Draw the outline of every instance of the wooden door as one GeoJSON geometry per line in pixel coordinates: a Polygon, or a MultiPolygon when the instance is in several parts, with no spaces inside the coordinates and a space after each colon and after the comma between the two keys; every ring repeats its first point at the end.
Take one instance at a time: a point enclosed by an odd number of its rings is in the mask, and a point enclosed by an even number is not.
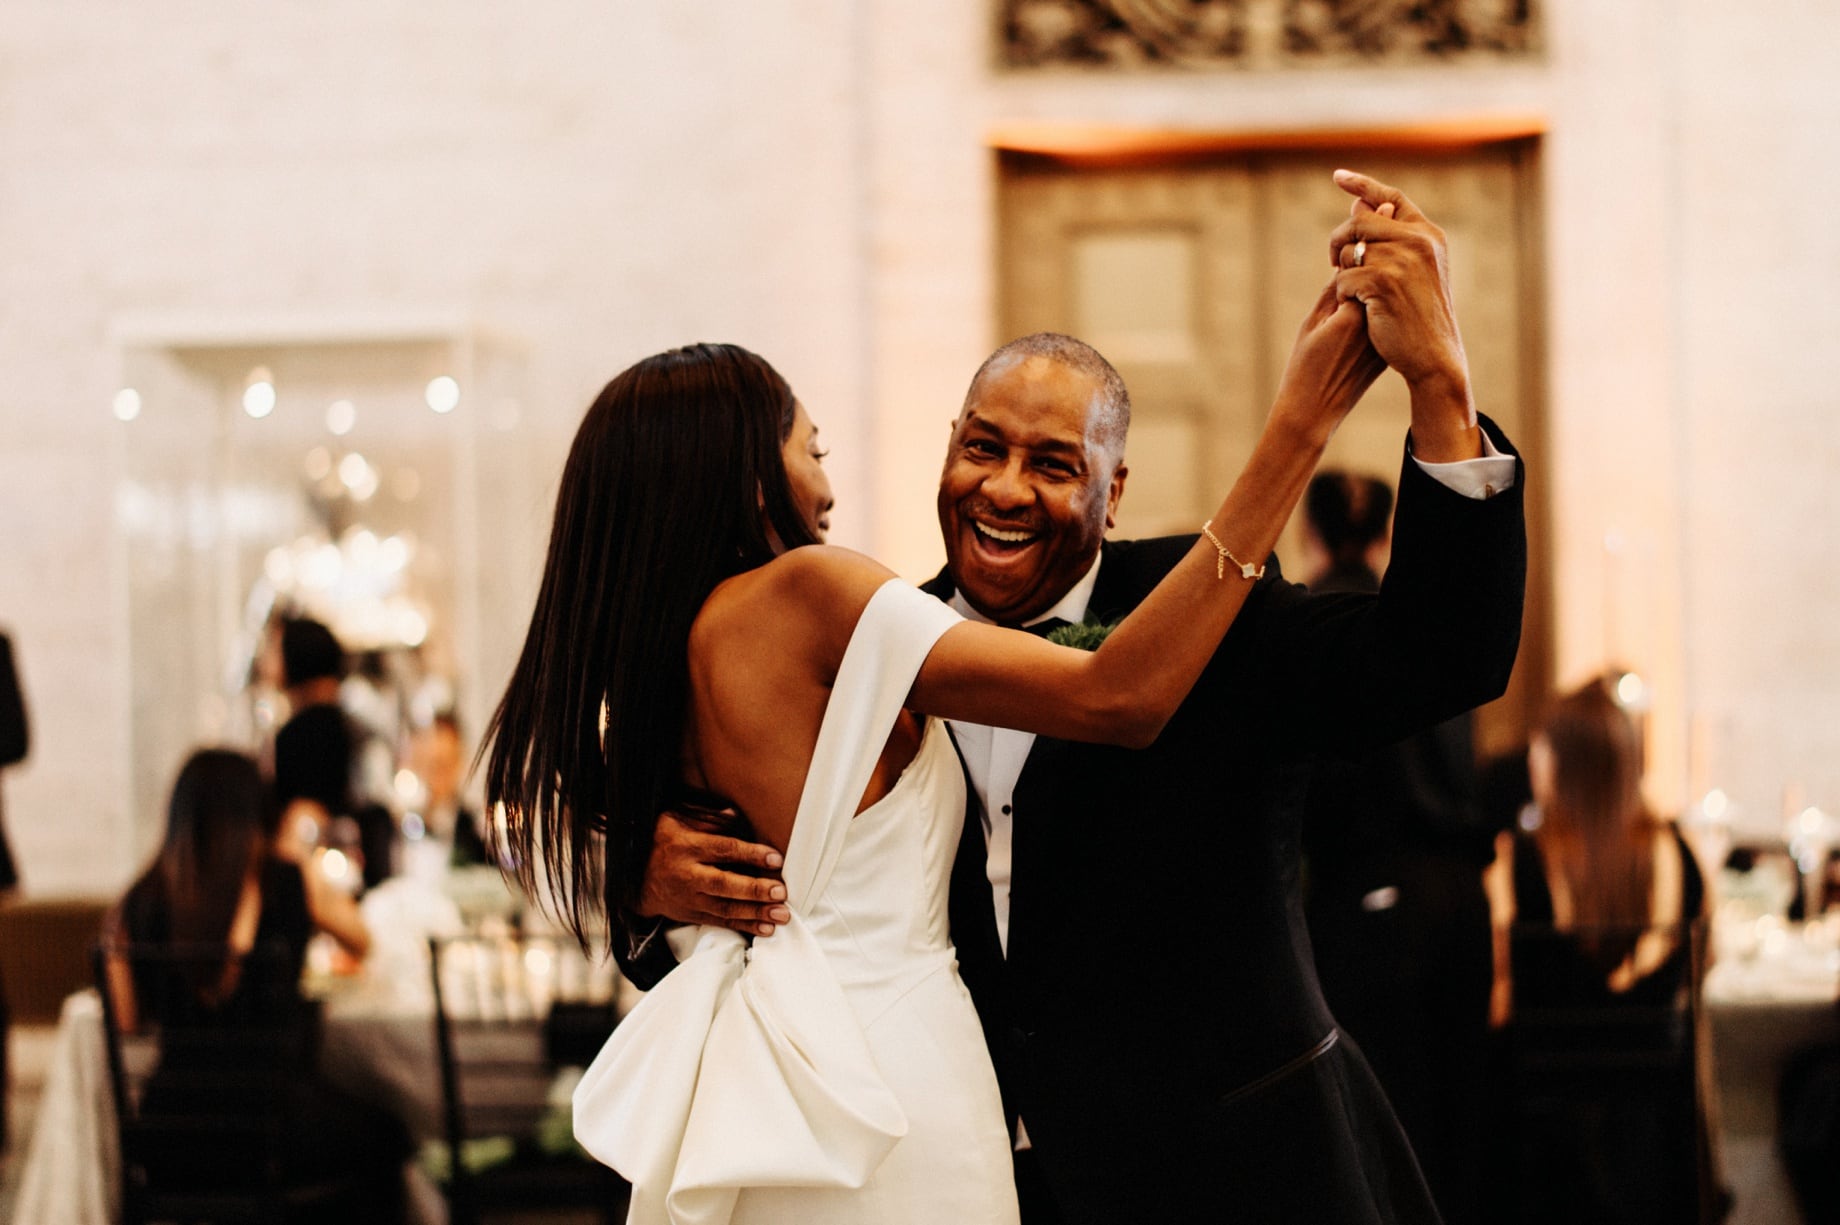
{"type": "MultiPolygon", "coordinates": [[[[1483,712],[1477,732],[1484,752],[1507,751],[1520,741],[1548,683],[1540,414],[1542,356],[1537,144],[1521,140],[1444,151],[1338,149],[1215,155],[1178,164],[1117,166],[1072,165],[1042,156],[1005,155],[1000,190],[1000,342],[1040,329],[1070,332],[1093,344],[1119,368],[1133,394],[1128,480],[1117,532],[1126,537],[1194,531],[1217,504],[1255,442],[1299,322],[1330,275],[1327,235],[1347,215],[1348,199],[1329,179],[1336,166],[1351,165],[1401,187],[1449,234],[1453,287],[1479,405],[1507,431],[1530,461],[1530,525],[1534,555],[1522,652],[1509,695],[1483,712]]],[[[1396,481],[1410,412],[1404,382],[1388,372],[1338,432],[1323,462],[1396,481]]],[[[1280,559],[1291,574],[1300,574],[1300,532],[1294,521],[1279,544],[1280,559]]]]}

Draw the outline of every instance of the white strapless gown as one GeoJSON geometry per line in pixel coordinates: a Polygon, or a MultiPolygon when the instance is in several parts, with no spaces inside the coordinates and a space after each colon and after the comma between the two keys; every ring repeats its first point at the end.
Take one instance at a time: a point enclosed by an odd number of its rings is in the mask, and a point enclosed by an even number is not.
{"type": "Polygon", "coordinates": [[[920,750],[889,794],[859,815],[853,814],[920,665],[957,614],[909,585],[892,580],[875,594],[855,629],[830,698],[784,862],[791,921],[758,943],[714,927],[672,934],[682,962],[621,1024],[584,1077],[574,1097],[574,1132],[586,1150],[634,1183],[629,1221],[635,1225],[1011,1225],[1018,1220],[1009,1147],[998,1090],[971,1000],[958,975],[947,918],[948,885],[966,806],[963,774],[942,721],[929,719],[920,750]]]}

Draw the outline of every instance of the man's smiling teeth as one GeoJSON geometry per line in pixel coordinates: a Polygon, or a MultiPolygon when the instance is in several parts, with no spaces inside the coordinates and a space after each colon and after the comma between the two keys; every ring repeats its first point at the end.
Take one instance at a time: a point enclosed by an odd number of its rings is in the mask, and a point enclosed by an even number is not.
{"type": "Polygon", "coordinates": [[[982,534],[994,540],[1007,543],[1021,543],[1032,539],[1034,533],[1018,530],[1004,530],[991,527],[979,522],[974,522],[974,527],[982,534]]]}

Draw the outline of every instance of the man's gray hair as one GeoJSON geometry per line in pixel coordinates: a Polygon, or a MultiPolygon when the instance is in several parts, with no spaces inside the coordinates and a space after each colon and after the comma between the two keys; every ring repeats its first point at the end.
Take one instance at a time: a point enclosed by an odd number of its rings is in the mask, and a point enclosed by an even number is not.
{"type": "Polygon", "coordinates": [[[1041,357],[1061,364],[1089,377],[1099,388],[1099,400],[1092,424],[1096,442],[1117,458],[1123,456],[1131,412],[1129,394],[1123,379],[1109,361],[1090,345],[1069,335],[1055,332],[1038,332],[1008,342],[992,353],[978,369],[967,391],[965,407],[969,406],[988,374],[1031,357],[1041,357]]]}

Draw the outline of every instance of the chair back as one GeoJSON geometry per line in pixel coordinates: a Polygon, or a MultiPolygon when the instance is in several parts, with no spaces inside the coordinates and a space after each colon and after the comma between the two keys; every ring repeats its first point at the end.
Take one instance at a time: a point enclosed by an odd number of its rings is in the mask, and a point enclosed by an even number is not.
{"type": "Polygon", "coordinates": [[[91,964],[103,1011],[110,1086],[117,1122],[123,1219],[129,1225],[158,1218],[282,1221],[304,1202],[341,1193],[344,1188],[291,1186],[283,1173],[294,1098],[287,1088],[311,1063],[315,1032],[312,1014],[290,988],[294,959],[283,949],[257,948],[227,964],[224,948],[111,943],[94,946],[91,964]]]}
{"type": "Polygon", "coordinates": [[[1519,1220],[1693,1221],[1705,1215],[1712,1183],[1707,1128],[1706,1032],[1700,1006],[1708,926],[1703,918],[1671,925],[1561,929],[1519,923],[1510,932],[1515,1007],[1505,1038],[1504,1131],[1512,1157],[1509,1179],[1519,1220]]]}
{"type": "Polygon", "coordinates": [[[1707,921],[1703,918],[1672,924],[1557,928],[1550,925],[1516,924],[1510,930],[1510,960],[1515,989],[1511,1032],[1517,1060],[1531,1074],[1562,1076],[1574,1071],[1591,1076],[1626,1071],[1639,1075],[1667,1067],[1690,1075],[1706,959],[1707,921]]]}
{"type": "Polygon", "coordinates": [[[502,936],[433,937],[429,942],[437,1046],[443,1093],[443,1124],[448,1154],[450,1207],[457,1224],[475,1220],[482,1209],[496,1203],[555,1206],[582,1205],[601,1209],[610,1221],[623,1218],[619,1181],[575,1148],[568,1104],[574,1081],[568,1073],[589,1063],[616,1024],[617,970],[609,959],[591,963],[570,938],[510,933],[502,936]]]}

